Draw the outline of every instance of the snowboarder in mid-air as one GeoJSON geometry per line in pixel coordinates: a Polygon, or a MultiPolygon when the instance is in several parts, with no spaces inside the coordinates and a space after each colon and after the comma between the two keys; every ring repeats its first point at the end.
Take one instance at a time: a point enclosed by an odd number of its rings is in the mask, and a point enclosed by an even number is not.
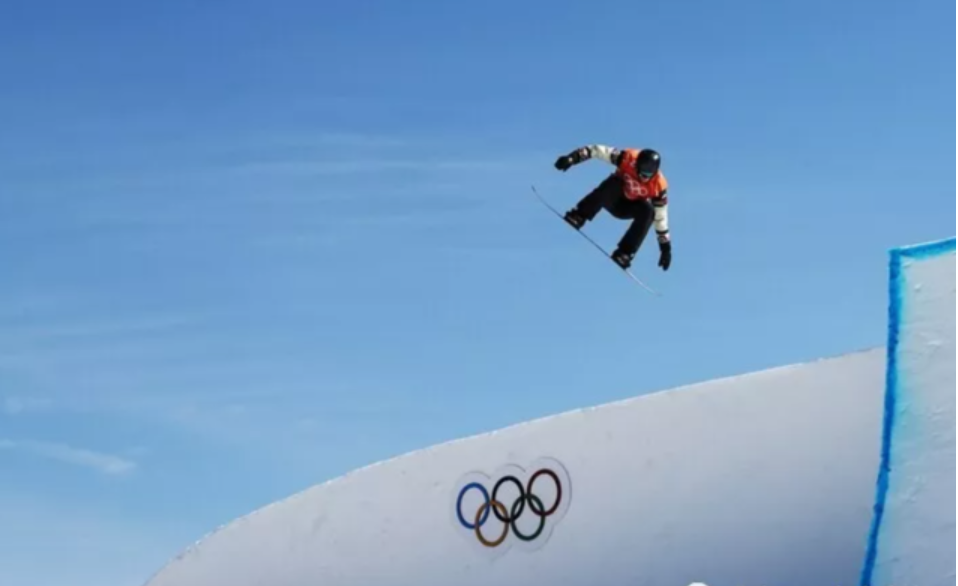
{"type": "Polygon", "coordinates": [[[556,169],[564,172],[576,165],[594,158],[607,162],[616,168],[613,173],[565,214],[565,220],[578,231],[604,209],[619,220],[631,220],[631,224],[619,242],[611,259],[624,269],[628,269],[653,225],[656,231],[660,254],[658,266],[666,272],[670,269],[672,258],[672,249],[668,221],[668,183],[661,170],[661,157],[658,152],[648,149],[622,149],[601,145],[588,145],[558,158],[555,164],[556,169]]]}

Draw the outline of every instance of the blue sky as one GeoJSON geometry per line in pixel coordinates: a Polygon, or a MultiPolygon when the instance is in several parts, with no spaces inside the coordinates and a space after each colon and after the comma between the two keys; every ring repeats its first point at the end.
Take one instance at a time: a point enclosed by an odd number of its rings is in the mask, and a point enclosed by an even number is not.
{"type": "MultiPolygon", "coordinates": [[[[536,417],[707,379],[876,346],[884,342],[886,250],[893,246],[953,236],[951,4],[931,0],[774,3],[751,0],[604,4],[561,2],[319,2],[143,3],[14,0],[0,12],[0,582],[29,586],[135,586],[205,532],[248,511],[354,468],[420,447],[536,417]],[[556,156],[588,142],[659,148],[672,187],[673,271],[658,272],[654,244],[642,250],[635,269],[665,296],[655,300],[632,285],[535,202],[528,187],[535,182],[560,208],[569,206],[609,171],[595,162],[561,175],[550,167],[556,156]]],[[[604,216],[591,229],[612,244],[625,226],[604,216]]]]}

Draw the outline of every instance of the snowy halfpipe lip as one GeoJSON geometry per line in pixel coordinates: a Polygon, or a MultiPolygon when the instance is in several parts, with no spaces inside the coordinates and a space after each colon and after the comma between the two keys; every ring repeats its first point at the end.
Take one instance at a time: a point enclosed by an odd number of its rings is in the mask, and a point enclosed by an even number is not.
{"type": "Polygon", "coordinates": [[[552,586],[635,586],[682,586],[695,582],[805,586],[812,583],[854,584],[860,572],[863,541],[870,523],[886,357],[882,349],[723,379],[550,417],[408,454],[336,479],[241,519],[210,536],[162,570],[149,586],[449,586],[487,586],[491,583],[546,583],[552,586]],[[522,538],[511,530],[512,511],[525,513],[515,524],[522,538]],[[555,512],[544,520],[531,513],[555,512]],[[470,528],[482,527],[482,541],[470,528]]]}
{"type": "Polygon", "coordinates": [[[918,584],[936,586],[954,583],[955,510],[949,495],[955,492],[955,311],[956,307],[955,238],[892,250],[890,257],[887,367],[881,452],[873,519],[859,586],[891,586],[895,584],[918,584]]]}

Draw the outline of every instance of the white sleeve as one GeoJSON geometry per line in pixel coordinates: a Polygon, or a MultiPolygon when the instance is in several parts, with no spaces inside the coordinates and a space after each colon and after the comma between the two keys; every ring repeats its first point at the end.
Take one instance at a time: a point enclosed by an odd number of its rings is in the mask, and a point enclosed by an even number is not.
{"type": "Polygon", "coordinates": [[[618,148],[600,144],[593,144],[584,148],[588,153],[588,157],[601,160],[613,165],[617,165],[621,152],[618,148]]]}
{"type": "Polygon", "coordinates": [[[668,203],[663,204],[658,204],[654,205],[654,222],[655,230],[660,234],[665,234],[669,232],[668,211],[668,203]]]}

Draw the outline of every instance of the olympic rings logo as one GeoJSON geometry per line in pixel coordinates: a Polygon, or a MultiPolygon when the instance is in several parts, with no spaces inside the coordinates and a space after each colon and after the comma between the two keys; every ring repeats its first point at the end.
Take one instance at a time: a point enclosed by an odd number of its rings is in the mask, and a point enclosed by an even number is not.
{"type": "Polygon", "coordinates": [[[492,479],[480,473],[473,473],[462,478],[458,485],[454,504],[455,520],[458,530],[485,550],[505,550],[512,536],[517,544],[527,549],[540,548],[549,538],[554,527],[565,514],[570,503],[571,495],[569,475],[560,463],[550,460],[539,460],[532,468],[531,474],[516,466],[502,467],[492,479]]]}

